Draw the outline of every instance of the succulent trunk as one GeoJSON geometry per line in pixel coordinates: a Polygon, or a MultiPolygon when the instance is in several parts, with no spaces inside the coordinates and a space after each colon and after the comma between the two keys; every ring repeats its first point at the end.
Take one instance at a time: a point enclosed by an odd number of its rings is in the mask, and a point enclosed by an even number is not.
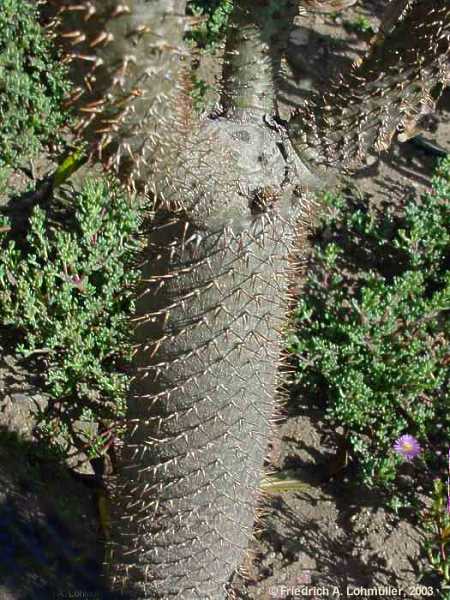
{"type": "Polygon", "coordinates": [[[137,371],[128,405],[129,426],[121,458],[121,468],[113,504],[116,523],[110,565],[114,578],[136,597],[165,598],[225,598],[225,584],[240,562],[252,531],[259,485],[273,411],[281,329],[284,321],[286,290],[286,260],[293,234],[293,222],[278,218],[259,217],[247,228],[237,234],[230,228],[199,229],[186,220],[167,215],[152,223],[149,239],[148,256],[143,276],[146,283],[138,303],[136,333],[139,345],[136,356],[137,371]]]}
{"type": "Polygon", "coordinates": [[[273,115],[276,111],[276,85],[282,56],[293,21],[298,9],[296,0],[245,0],[236,3],[229,22],[223,73],[222,105],[229,118],[239,118],[250,113],[273,115]]]}
{"type": "Polygon", "coordinates": [[[275,399],[276,376],[286,300],[288,258],[301,203],[291,192],[300,166],[284,135],[266,126],[262,116],[272,116],[274,104],[274,63],[280,59],[280,25],[284,40],[293,15],[292,2],[273,2],[259,15],[263,3],[238,5],[231,19],[246,27],[244,36],[237,29],[228,52],[237,60],[226,66],[224,75],[227,117],[196,123],[191,118],[187,93],[182,33],[181,2],[89,2],[73,8],[64,4],[59,16],[59,34],[70,57],[79,87],[71,101],[80,116],[77,129],[92,151],[136,190],[151,193],[153,209],[135,319],[135,373],[128,401],[128,422],[112,494],[112,536],[107,555],[107,575],[113,587],[137,598],[225,598],[227,581],[240,563],[252,530],[275,399]],[[169,23],[168,35],[156,34],[169,23]]]}

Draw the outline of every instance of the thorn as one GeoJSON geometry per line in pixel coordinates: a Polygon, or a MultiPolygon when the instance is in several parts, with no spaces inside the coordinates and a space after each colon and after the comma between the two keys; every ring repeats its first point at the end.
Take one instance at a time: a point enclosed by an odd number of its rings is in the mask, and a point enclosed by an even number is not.
{"type": "Polygon", "coordinates": [[[81,42],[82,41],[84,40],[86,36],[79,30],[75,30],[77,31],[73,31],[60,34],[60,37],[66,39],[75,39],[82,38],[81,42]]]}
{"type": "Polygon", "coordinates": [[[82,112],[89,113],[100,114],[102,111],[103,110],[99,107],[94,106],[90,105],[86,105],[84,106],[79,108],[79,111],[82,112]]]}
{"type": "Polygon", "coordinates": [[[121,16],[125,14],[131,14],[131,10],[130,9],[127,5],[123,4],[118,4],[114,9],[110,16],[110,18],[116,18],[121,16]]]}
{"type": "Polygon", "coordinates": [[[141,24],[133,30],[128,33],[128,36],[131,37],[138,35],[143,35],[147,33],[151,33],[152,32],[151,28],[146,25],[142,24],[141,24]]]}
{"type": "Polygon", "coordinates": [[[96,8],[95,7],[91,2],[88,2],[87,1],[85,11],[86,9],[86,14],[84,18],[84,20],[85,22],[89,20],[96,12],[96,8]]]}
{"type": "Polygon", "coordinates": [[[96,38],[95,37],[89,45],[92,49],[93,48],[102,43],[106,44],[114,40],[114,37],[112,33],[103,31],[103,32],[99,33],[96,38]]]}
{"type": "Polygon", "coordinates": [[[73,60],[81,60],[94,63],[95,68],[96,67],[102,65],[104,61],[101,58],[94,55],[76,54],[69,54],[68,57],[73,60]]]}

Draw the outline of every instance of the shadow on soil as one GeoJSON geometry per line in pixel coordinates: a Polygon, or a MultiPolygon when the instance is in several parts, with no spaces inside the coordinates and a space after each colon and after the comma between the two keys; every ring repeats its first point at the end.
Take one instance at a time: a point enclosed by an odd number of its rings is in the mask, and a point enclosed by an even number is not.
{"type": "Polygon", "coordinates": [[[110,595],[101,583],[103,549],[96,511],[95,492],[90,481],[77,478],[42,446],[22,439],[2,428],[0,434],[0,600],[32,600],[81,597],[91,600],[118,599],[117,595],[110,595]]]}

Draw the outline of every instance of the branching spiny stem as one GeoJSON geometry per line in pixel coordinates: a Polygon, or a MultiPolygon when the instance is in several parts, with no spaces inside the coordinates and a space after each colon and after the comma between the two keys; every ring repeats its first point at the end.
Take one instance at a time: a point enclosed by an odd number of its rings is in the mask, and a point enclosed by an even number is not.
{"type": "Polygon", "coordinates": [[[235,2],[235,6],[231,15],[227,40],[223,73],[222,105],[228,118],[239,119],[260,116],[264,114],[274,114],[276,109],[276,85],[281,59],[297,8],[297,0],[240,0],[235,2]]]}
{"type": "MultiPolygon", "coordinates": [[[[296,232],[296,220],[302,210],[292,190],[296,176],[295,152],[287,149],[285,136],[267,126],[261,118],[246,124],[219,117],[198,125],[189,121],[189,110],[183,111],[183,65],[179,49],[181,28],[173,8],[181,3],[155,0],[127,2],[127,9],[115,2],[86,1],[73,10],[63,2],[60,31],[70,56],[72,40],[80,53],[89,47],[95,71],[86,75],[74,67],[85,62],[81,55],[71,56],[74,79],[81,79],[80,96],[72,101],[80,117],[80,137],[125,179],[129,177],[139,190],[148,185],[156,199],[136,305],[134,377],[127,401],[127,428],[117,460],[115,480],[111,480],[111,534],[106,561],[106,574],[110,587],[130,593],[132,598],[220,599],[226,596],[225,587],[230,575],[238,567],[252,530],[275,399],[277,364],[286,305],[288,257],[296,232]]],[[[246,77],[255,78],[259,90],[258,72],[246,72],[246,77]]],[[[273,86],[271,65],[269,81],[273,86]]]]}
{"type": "Polygon", "coordinates": [[[186,0],[49,0],[44,10],[52,20],[51,25],[55,34],[55,41],[63,47],[74,85],[71,96],[67,101],[67,106],[73,109],[78,119],[75,130],[79,138],[88,142],[89,154],[100,159],[107,169],[112,169],[133,188],[144,190],[163,160],[179,121],[183,120],[183,102],[181,94],[180,75],[186,64],[187,52],[182,40],[186,19],[185,14],[186,0]]]}
{"type": "MultiPolygon", "coordinates": [[[[406,3],[402,0],[402,16],[394,27],[390,20],[382,36],[377,38],[362,61],[356,63],[320,96],[316,96],[306,106],[295,111],[289,124],[290,137],[297,151],[302,159],[319,169],[354,170],[360,167],[371,153],[375,153],[387,149],[400,125],[409,126],[412,121],[417,121],[423,113],[433,108],[449,76],[450,20],[450,3],[446,0],[412,0],[406,3]]],[[[392,9],[386,14],[392,20],[392,9]]]]}

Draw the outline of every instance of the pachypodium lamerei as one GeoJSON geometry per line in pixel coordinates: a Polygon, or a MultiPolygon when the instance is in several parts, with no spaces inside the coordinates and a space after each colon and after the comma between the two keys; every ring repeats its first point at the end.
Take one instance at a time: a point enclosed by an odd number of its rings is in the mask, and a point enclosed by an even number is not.
{"type": "Polygon", "coordinates": [[[371,154],[387,148],[401,124],[408,125],[436,101],[448,77],[450,10],[448,0],[393,0],[380,31],[367,54],[324,92],[296,111],[287,125],[276,117],[276,72],[299,3],[294,0],[235,0],[225,49],[220,110],[199,122],[191,109],[188,92],[189,53],[183,43],[186,0],[51,0],[52,26],[70,64],[75,86],[69,102],[80,116],[75,132],[89,144],[90,152],[139,194],[145,194],[151,202],[152,214],[134,325],[136,338],[135,373],[128,400],[128,425],[112,492],[112,539],[109,545],[106,572],[111,585],[135,598],[224,598],[228,579],[239,565],[251,534],[258,498],[258,488],[276,404],[277,367],[286,309],[289,258],[298,231],[313,205],[312,195],[343,171],[357,170],[371,154]]]}

